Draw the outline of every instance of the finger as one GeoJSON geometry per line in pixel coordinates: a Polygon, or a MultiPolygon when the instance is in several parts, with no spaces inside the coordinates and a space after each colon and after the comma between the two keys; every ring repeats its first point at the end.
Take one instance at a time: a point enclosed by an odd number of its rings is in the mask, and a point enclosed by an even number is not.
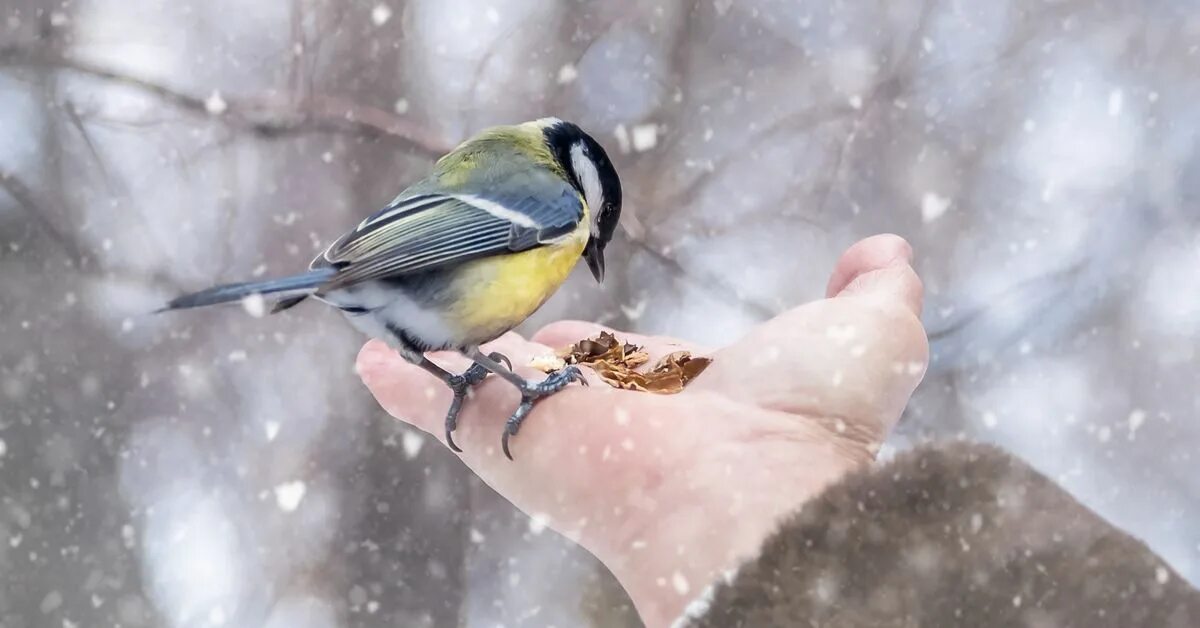
{"type": "Polygon", "coordinates": [[[849,424],[839,427],[860,431],[880,443],[899,417],[912,392],[923,376],[928,360],[928,345],[922,325],[907,307],[866,305],[858,299],[826,299],[797,308],[756,328],[742,340],[716,354],[713,363],[691,387],[700,390],[712,390],[768,408],[796,414],[842,418],[849,424]]]}
{"type": "Polygon", "coordinates": [[[843,289],[837,294],[837,298],[858,298],[886,306],[893,304],[905,307],[913,316],[920,317],[923,307],[923,284],[913,268],[906,263],[873,270],[858,275],[843,289]]]}
{"type": "Polygon", "coordinates": [[[911,247],[903,238],[893,234],[881,234],[861,240],[846,250],[836,263],[827,286],[826,297],[833,297],[844,291],[857,278],[873,271],[887,268],[912,265],[913,251],[911,247]]]}
{"type": "Polygon", "coordinates": [[[619,331],[597,323],[574,320],[564,320],[548,324],[533,335],[532,341],[546,345],[556,350],[567,347],[584,339],[594,338],[602,332],[613,334],[618,340],[642,347],[650,356],[652,360],[676,351],[687,351],[697,355],[710,353],[711,349],[689,341],[663,336],[650,336],[624,331],[619,331]]]}
{"type": "MultiPolygon", "coordinates": [[[[356,365],[357,371],[369,389],[388,413],[443,440],[445,419],[453,394],[448,386],[426,370],[410,363],[381,341],[371,340],[361,349],[356,365]]],[[[534,355],[543,354],[547,349],[543,346],[528,342],[515,333],[509,333],[482,348],[484,353],[499,352],[511,360],[517,373],[527,378],[537,378],[540,374],[526,366],[534,355]]],[[[497,377],[491,377],[472,390],[459,421],[461,425],[472,406],[515,407],[518,394],[512,384],[497,377]]],[[[428,355],[429,359],[452,374],[463,373],[472,361],[454,352],[436,352],[428,355]]],[[[500,417],[494,412],[483,419],[497,431],[507,415],[500,417]]]]}
{"type": "MultiPolygon", "coordinates": [[[[391,415],[426,431],[432,432],[431,409],[448,403],[451,396],[448,387],[429,373],[404,359],[400,354],[379,340],[371,340],[360,350],[355,366],[357,373],[384,409],[391,415]]],[[[444,364],[447,370],[460,370],[459,364],[444,364]]]]}
{"type": "Polygon", "coordinates": [[[716,355],[713,365],[694,385],[699,388],[715,388],[729,394],[738,394],[761,405],[794,413],[841,417],[864,429],[872,439],[881,440],[895,423],[928,365],[928,343],[919,319],[922,303],[922,284],[909,264],[912,248],[898,236],[886,235],[869,238],[851,246],[841,257],[828,284],[831,298],[797,307],[756,328],[739,342],[716,355]]]}
{"type": "MultiPolygon", "coordinates": [[[[599,513],[592,507],[614,490],[645,486],[646,466],[651,466],[653,449],[632,451],[634,442],[644,447],[662,437],[658,432],[667,429],[664,421],[634,421],[632,417],[672,415],[654,404],[666,405],[671,399],[597,385],[585,388],[573,385],[540,401],[510,443],[516,461],[506,460],[499,448],[504,423],[518,404],[519,394],[509,382],[490,376],[465,403],[453,438],[462,449],[461,459],[489,484],[530,514],[545,513],[560,531],[580,530],[588,520],[594,526],[608,523],[603,516],[612,516],[611,508],[599,513]],[[596,482],[600,468],[605,481],[596,482]]],[[[443,440],[445,412],[452,397],[449,389],[423,370],[407,362],[382,342],[371,341],[361,350],[358,361],[359,374],[382,406],[391,414],[443,440]]],[[[510,333],[485,348],[507,354],[517,365],[543,347],[510,333]]]]}

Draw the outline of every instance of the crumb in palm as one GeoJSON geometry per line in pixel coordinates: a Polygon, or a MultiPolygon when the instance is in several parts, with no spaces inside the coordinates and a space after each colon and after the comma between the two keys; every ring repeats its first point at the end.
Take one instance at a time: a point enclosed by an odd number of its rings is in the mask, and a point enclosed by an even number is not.
{"type": "Polygon", "coordinates": [[[604,382],[616,388],[661,394],[674,394],[682,391],[687,384],[701,374],[711,362],[711,358],[692,356],[688,351],[678,351],[665,356],[647,370],[641,370],[649,361],[649,355],[642,347],[619,340],[610,332],[601,332],[597,337],[582,340],[560,351],[554,356],[542,356],[531,361],[530,366],[546,372],[559,368],[565,364],[574,364],[587,366],[597,373],[604,382]]]}

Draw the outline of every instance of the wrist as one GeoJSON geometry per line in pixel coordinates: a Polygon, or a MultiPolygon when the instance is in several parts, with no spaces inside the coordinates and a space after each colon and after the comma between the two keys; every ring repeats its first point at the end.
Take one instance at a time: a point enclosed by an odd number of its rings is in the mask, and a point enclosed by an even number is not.
{"type": "Polygon", "coordinates": [[[647,628],[664,628],[671,625],[710,584],[758,556],[764,540],[777,529],[779,522],[858,465],[821,440],[782,439],[760,444],[759,455],[747,455],[746,445],[714,448],[727,451],[737,459],[714,455],[705,456],[707,472],[694,469],[676,486],[662,486],[654,503],[641,503],[639,507],[652,512],[634,513],[625,521],[638,520],[648,522],[643,527],[628,526],[606,541],[589,548],[610,570],[629,595],[647,628]],[[754,493],[742,487],[759,487],[754,493]]]}

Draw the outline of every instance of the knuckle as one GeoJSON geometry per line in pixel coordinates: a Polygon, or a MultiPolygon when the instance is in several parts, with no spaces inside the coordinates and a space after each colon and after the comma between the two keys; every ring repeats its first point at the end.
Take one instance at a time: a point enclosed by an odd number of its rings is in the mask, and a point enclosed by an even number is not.
{"type": "Polygon", "coordinates": [[[871,326],[880,331],[879,340],[888,347],[895,358],[913,361],[927,362],[929,352],[927,335],[921,320],[906,306],[896,303],[873,303],[865,310],[871,326]]]}

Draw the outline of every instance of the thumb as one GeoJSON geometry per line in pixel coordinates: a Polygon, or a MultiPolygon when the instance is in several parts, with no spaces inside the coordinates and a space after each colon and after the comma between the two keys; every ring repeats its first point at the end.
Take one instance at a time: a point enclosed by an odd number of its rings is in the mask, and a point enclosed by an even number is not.
{"type": "Polygon", "coordinates": [[[863,239],[847,249],[836,264],[827,287],[827,296],[831,298],[853,297],[893,304],[899,303],[919,317],[922,309],[923,293],[922,283],[911,265],[913,254],[911,246],[902,238],[893,234],[883,234],[863,239]]]}

